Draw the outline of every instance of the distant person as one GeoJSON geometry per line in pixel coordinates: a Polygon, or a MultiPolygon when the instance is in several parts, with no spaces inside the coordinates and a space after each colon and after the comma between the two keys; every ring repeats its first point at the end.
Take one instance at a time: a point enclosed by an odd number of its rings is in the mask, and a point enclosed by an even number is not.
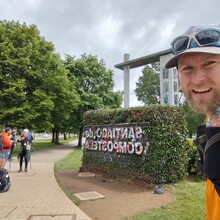
{"type": "Polygon", "coordinates": [[[12,160],[12,157],[13,151],[16,145],[17,140],[16,133],[17,133],[16,130],[13,130],[11,136],[11,138],[12,144],[10,153],[9,160],[12,160]]]}
{"type": "Polygon", "coordinates": [[[2,148],[0,152],[0,168],[4,168],[7,161],[9,159],[11,147],[12,145],[12,141],[11,141],[9,136],[10,136],[12,131],[11,128],[7,127],[6,127],[4,131],[5,132],[1,132],[2,140],[2,148]]]}
{"type": "Polygon", "coordinates": [[[28,163],[30,160],[30,152],[32,143],[32,139],[31,141],[28,136],[28,132],[26,131],[25,131],[20,138],[17,139],[17,142],[21,142],[21,145],[18,156],[19,160],[19,163],[20,167],[18,171],[18,172],[22,172],[23,170],[22,171],[23,159],[25,162],[25,170],[23,171],[28,172],[27,166],[28,168],[28,163]]]}
{"type": "Polygon", "coordinates": [[[24,129],[22,133],[23,134],[25,132],[29,133],[28,134],[28,139],[32,141],[33,140],[33,136],[32,135],[29,131],[28,129],[24,129]]]}

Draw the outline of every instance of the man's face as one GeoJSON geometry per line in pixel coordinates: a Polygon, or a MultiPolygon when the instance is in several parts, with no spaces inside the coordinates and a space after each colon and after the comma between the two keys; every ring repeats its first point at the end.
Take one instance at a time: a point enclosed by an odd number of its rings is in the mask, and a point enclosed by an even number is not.
{"type": "Polygon", "coordinates": [[[182,90],[187,99],[190,106],[196,111],[202,112],[207,114],[211,114],[216,108],[216,107],[220,105],[220,55],[211,54],[207,53],[189,53],[181,56],[178,61],[178,68],[180,84],[182,90]]]}
{"type": "Polygon", "coordinates": [[[12,131],[11,129],[9,130],[8,130],[7,134],[10,135],[11,135],[12,131]]]}
{"type": "Polygon", "coordinates": [[[23,136],[26,138],[28,138],[28,132],[24,132],[23,136]]]}

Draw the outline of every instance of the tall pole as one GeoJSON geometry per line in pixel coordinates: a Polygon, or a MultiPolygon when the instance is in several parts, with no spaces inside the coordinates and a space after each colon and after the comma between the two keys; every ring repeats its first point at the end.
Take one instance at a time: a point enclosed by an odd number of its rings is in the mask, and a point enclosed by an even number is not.
{"type": "MultiPolygon", "coordinates": [[[[128,66],[124,66],[124,108],[126,108],[130,107],[130,67],[128,66]]],[[[130,57],[130,54],[124,54],[124,62],[129,61],[130,57]]]]}

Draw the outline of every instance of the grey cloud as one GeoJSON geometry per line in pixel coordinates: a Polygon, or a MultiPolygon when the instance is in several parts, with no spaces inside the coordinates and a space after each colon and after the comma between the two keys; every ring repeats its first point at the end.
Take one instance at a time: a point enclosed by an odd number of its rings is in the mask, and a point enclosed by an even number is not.
{"type": "MultiPolygon", "coordinates": [[[[17,20],[31,24],[36,24],[42,35],[49,41],[53,42],[57,50],[61,55],[68,54],[77,57],[84,53],[96,55],[105,61],[107,68],[114,69],[115,90],[123,90],[123,84],[122,80],[123,72],[114,68],[114,65],[123,61],[123,53],[130,53],[131,59],[146,55],[166,49],[170,46],[170,42],[175,36],[184,32],[186,28],[194,24],[215,23],[219,23],[220,19],[217,0],[192,0],[180,1],[168,0],[164,1],[160,0],[105,0],[62,0],[18,0],[0,0],[0,19],[17,20]]],[[[135,84],[141,72],[141,68],[131,70],[131,97],[133,105],[138,104],[134,95],[135,84]]]]}

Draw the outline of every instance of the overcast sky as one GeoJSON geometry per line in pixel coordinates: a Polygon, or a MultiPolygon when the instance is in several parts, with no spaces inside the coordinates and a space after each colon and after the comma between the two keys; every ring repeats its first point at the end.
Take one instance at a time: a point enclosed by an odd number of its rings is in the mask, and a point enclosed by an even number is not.
{"type": "MultiPolygon", "coordinates": [[[[55,46],[56,50],[63,58],[66,53],[72,56],[80,57],[84,53],[98,56],[98,58],[104,60],[108,69],[112,69],[114,73],[115,90],[123,90],[123,71],[116,69],[113,65],[123,62],[123,53],[130,53],[130,59],[133,59],[151,54],[163,50],[168,49],[173,38],[184,32],[189,26],[214,23],[220,24],[220,14],[219,10],[220,2],[217,0],[186,0],[182,1],[172,0],[0,0],[0,20],[15,20],[28,25],[32,24],[36,24],[41,34],[47,41],[51,41],[55,46]]],[[[141,68],[131,70],[131,106],[142,105],[137,100],[134,93],[136,82],[141,73],[141,68]]]]}

